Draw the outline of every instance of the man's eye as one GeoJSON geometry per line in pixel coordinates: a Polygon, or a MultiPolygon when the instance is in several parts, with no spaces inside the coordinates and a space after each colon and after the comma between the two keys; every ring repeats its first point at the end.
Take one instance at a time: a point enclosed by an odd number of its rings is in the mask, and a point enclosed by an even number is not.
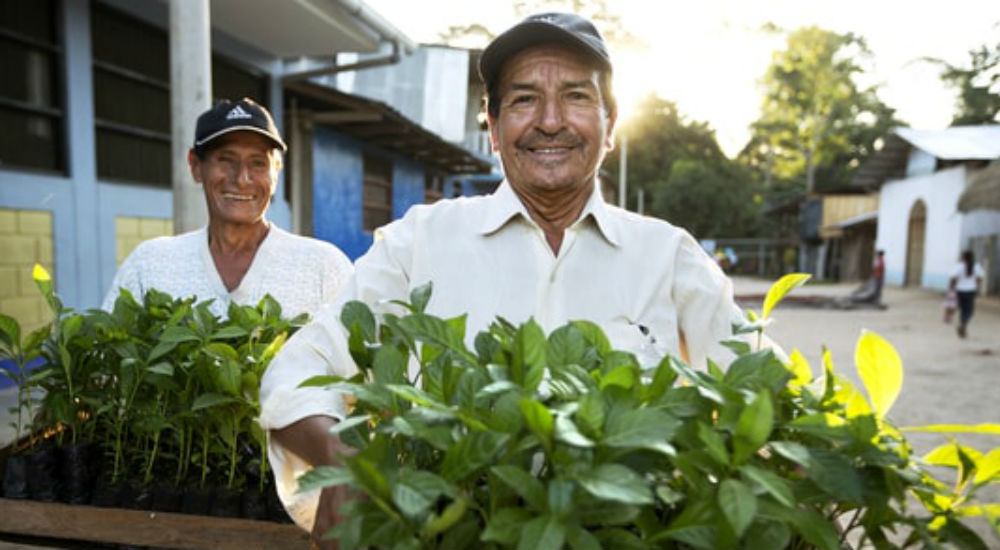
{"type": "Polygon", "coordinates": [[[512,105],[525,104],[531,103],[534,99],[534,96],[530,95],[519,95],[513,97],[510,102],[512,105]]]}

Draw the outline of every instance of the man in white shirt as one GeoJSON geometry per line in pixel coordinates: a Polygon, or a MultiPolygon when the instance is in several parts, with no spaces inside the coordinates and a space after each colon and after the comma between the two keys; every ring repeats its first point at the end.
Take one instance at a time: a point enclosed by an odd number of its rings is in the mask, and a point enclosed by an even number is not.
{"type": "Polygon", "coordinates": [[[329,243],[284,232],[266,219],[266,212],[274,195],[286,147],[268,111],[252,100],[245,98],[235,102],[225,100],[200,115],[196,124],[195,141],[187,156],[192,178],[203,186],[208,210],[208,226],[182,235],[152,239],[141,243],[120,265],[101,308],[111,311],[123,287],[139,300],[152,288],[178,298],[195,296],[198,301],[214,300],[210,309],[216,315],[225,316],[230,303],[255,306],[267,293],[281,304],[283,316],[292,317],[302,313],[315,314],[323,304],[330,303],[353,271],[350,261],[341,251],[329,243]]]}
{"type": "Polygon", "coordinates": [[[324,489],[315,513],[315,495],[294,497],[294,474],[314,465],[336,464],[343,445],[326,432],[346,414],[340,395],[323,389],[297,387],[305,378],[326,374],[351,375],[354,371],[339,318],[340,304],[360,299],[378,311],[391,310],[390,300],[407,300],[411,289],[432,281],[433,291],[426,313],[444,317],[466,314],[469,342],[498,315],[516,324],[533,318],[548,332],[576,318],[599,323],[615,348],[633,351],[643,364],[654,364],[667,352],[685,356],[692,365],[704,366],[708,356],[725,363],[729,353],[717,343],[732,336],[732,325],[743,317],[732,299],[731,283],[688,233],[661,220],[639,216],[604,203],[597,184],[598,169],[612,143],[617,111],[611,88],[611,63],[602,38],[590,22],[572,14],[543,14],[530,17],[498,37],[484,50],[479,69],[488,90],[488,114],[493,147],[500,155],[506,180],[492,196],[460,199],[412,208],[404,217],[382,228],[369,252],[355,263],[356,273],[335,303],[289,341],[270,366],[262,382],[262,424],[271,432],[271,456],[283,500],[300,525],[312,529],[314,541],[339,520],[337,506],[346,496],[342,487],[324,489]]]}

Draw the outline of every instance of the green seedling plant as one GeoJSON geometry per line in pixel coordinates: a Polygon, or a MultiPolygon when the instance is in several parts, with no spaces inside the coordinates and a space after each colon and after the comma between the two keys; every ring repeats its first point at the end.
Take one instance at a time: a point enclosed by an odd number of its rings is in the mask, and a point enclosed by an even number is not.
{"type": "MultiPolygon", "coordinates": [[[[642,365],[633,354],[613,349],[597,324],[584,320],[574,321],[547,334],[531,319],[517,326],[499,317],[467,347],[465,317],[442,319],[426,313],[431,286],[417,287],[396,314],[375,315],[362,302],[347,303],[341,316],[358,372],[351,377],[322,376],[305,381],[302,385],[327,387],[350,397],[351,413],[333,429],[333,435],[356,450],[338,467],[317,467],[299,478],[301,491],[344,485],[365,496],[345,503],[340,512],[347,519],[326,533],[347,548],[701,549],[716,548],[986,548],[986,544],[963,521],[997,512],[996,504],[975,503],[976,491],[998,482],[997,450],[982,455],[955,445],[920,459],[886,415],[902,385],[902,365],[890,343],[868,331],[858,341],[855,359],[864,392],[836,373],[828,351],[819,377],[796,350],[784,361],[771,349],[753,349],[743,338],[757,331],[786,293],[806,279],[800,274],[773,287],[761,315],[748,320],[753,327],[728,344],[737,356],[726,368],[712,363],[702,372],[669,354],[656,364],[642,365]],[[936,480],[925,467],[929,462],[957,468],[959,484],[952,488],[936,480]]],[[[985,433],[997,427],[969,428],[985,433]]]]}
{"type": "Polygon", "coordinates": [[[285,319],[277,302],[268,295],[255,306],[231,305],[225,318],[212,315],[209,302],[196,303],[194,298],[175,298],[153,289],[145,293],[140,302],[123,288],[111,311],[92,310],[80,313],[62,307],[45,270],[36,266],[35,279],[56,318],[21,342],[20,327],[14,318],[0,317],[0,357],[20,366],[39,356],[45,361],[27,376],[23,368],[9,374],[18,377],[21,412],[29,411],[32,392],[44,392],[38,414],[29,422],[23,415],[18,422],[24,431],[39,437],[56,434],[60,441],[89,441],[97,444],[107,462],[111,482],[131,481],[142,485],[169,479],[176,485],[248,487],[248,474],[262,491],[268,472],[264,434],[254,419],[259,415],[259,383],[266,366],[290,335],[307,321],[307,316],[285,319]]]}

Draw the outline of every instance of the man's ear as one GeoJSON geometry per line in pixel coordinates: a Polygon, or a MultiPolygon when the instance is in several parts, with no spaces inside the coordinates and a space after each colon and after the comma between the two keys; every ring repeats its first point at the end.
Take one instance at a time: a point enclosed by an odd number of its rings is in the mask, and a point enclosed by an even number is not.
{"type": "Polygon", "coordinates": [[[202,161],[195,153],[193,149],[188,151],[187,159],[192,178],[197,183],[202,183],[201,170],[201,165],[202,161]]]}
{"type": "Polygon", "coordinates": [[[487,122],[489,130],[491,149],[492,152],[499,152],[499,139],[496,121],[492,114],[487,113],[487,122]]]}

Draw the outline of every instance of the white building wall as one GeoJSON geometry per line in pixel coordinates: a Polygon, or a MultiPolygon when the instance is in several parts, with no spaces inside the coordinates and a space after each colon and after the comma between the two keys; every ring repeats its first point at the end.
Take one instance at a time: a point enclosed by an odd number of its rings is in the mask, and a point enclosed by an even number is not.
{"type": "MultiPolygon", "coordinates": [[[[398,63],[354,72],[338,74],[330,83],[346,93],[356,94],[380,101],[394,108],[404,116],[450,142],[460,144],[464,141],[466,108],[469,101],[468,92],[469,70],[468,51],[436,46],[420,46],[413,54],[405,56],[398,63]]],[[[343,63],[374,57],[354,54],[341,54],[337,61],[343,63]]]]}
{"type": "Polygon", "coordinates": [[[944,290],[947,286],[950,274],[960,252],[963,221],[963,216],[956,208],[958,199],[966,185],[966,172],[963,165],[931,174],[888,182],[881,187],[876,248],[885,250],[886,270],[886,280],[888,284],[900,285],[904,282],[907,248],[907,236],[910,212],[919,199],[923,201],[927,210],[922,283],[922,287],[944,290]]]}

